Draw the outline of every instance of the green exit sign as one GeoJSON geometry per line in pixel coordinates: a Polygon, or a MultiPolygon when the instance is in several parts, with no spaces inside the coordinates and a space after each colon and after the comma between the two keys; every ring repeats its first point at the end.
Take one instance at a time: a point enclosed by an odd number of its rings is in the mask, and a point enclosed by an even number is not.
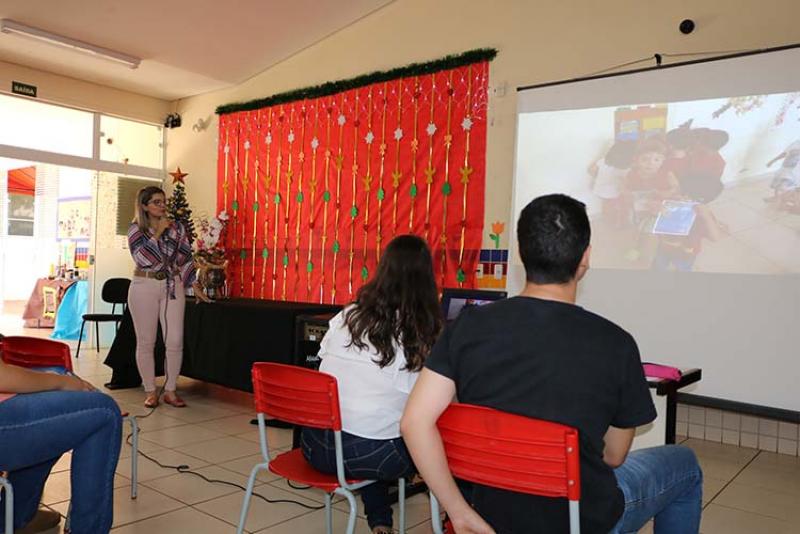
{"type": "Polygon", "coordinates": [[[12,93],[35,98],[37,95],[37,88],[36,86],[23,83],[22,82],[12,81],[12,93]]]}

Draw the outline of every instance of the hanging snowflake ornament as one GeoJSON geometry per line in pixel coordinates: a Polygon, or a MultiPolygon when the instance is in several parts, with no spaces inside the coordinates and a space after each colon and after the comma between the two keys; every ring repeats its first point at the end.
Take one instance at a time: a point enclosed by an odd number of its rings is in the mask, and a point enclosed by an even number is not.
{"type": "Polygon", "coordinates": [[[373,141],[375,137],[372,131],[368,131],[364,139],[367,144],[371,144],[373,141]]]}
{"type": "Polygon", "coordinates": [[[403,131],[402,129],[398,127],[394,132],[394,139],[399,141],[400,140],[402,139],[403,135],[403,131]]]}
{"type": "Polygon", "coordinates": [[[430,123],[429,123],[426,129],[427,135],[429,136],[433,136],[437,130],[437,129],[436,125],[432,122],[430,123]]]}
{"type": "Polygon", "coordinates": [[[337,123],[341,126],[343,126],[344,125],[346,121],[346,117],[342,114],[340,114],[337,119],[337,123]]]}
{"type": "Polygon", "coordinates": [[[287,139],[290,144],[294,142],[295,138],[295,134],[294,134],[293,130],[290,130],[287,139]]]}
{"type": "Polygon", "coordinates": [[[314,150],[315,151],[318,147],[320,143],[319,144],[319,140],[315,137],[314,137],[311,142],[310,145],[313,151],[314,150]]]}
{"type": "Polygon", "coordinates": [[[249,141],[250,140],[246,140],[243,146],[246,151],[250,149],[251,145],[249,141]]]}
{"type": "Polygon", "coordinates": [[[272,143],[272,136],[269,132],[265,138],[265,142],[268,146],[269,145],[272,143]]]}
{"type": "Polygon", "coordinates": [[[465,117],[461,124],[462,129],[466,131],[470,131],[473,124],[473,122],[469,116],[468,116],[466,117],[465,117]]]}

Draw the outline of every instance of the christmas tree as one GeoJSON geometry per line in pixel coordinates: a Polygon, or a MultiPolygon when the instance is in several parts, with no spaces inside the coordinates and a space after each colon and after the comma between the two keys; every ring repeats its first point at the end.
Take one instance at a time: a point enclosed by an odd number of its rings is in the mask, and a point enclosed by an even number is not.
{"type": "Polygon", "coordinates": [[[187,201],[186,196],[184,180],[188,173],[183,173],[179,166],[175,172],[169,173],[173,178],[173,192],[167,202],[167,210],[169,218],[182,224],[188,233],[190,243],[193,243],[196,237],[196,233],[192,219],[192,212],[187,201]]]}

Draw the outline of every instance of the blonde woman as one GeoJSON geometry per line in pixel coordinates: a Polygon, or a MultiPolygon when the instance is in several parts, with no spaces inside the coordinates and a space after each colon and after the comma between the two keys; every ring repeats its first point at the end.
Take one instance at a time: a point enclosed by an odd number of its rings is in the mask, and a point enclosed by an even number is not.
{"type": "Polygon", "coordinates": [[[177,395],[176,388],[182,362],[185,291],[186,287],[193,287],[195,295],[205,302],[210,302],[196,280],[188,231],[180,222],[170,220],[166,213],[166,195],[160,187],[150,186],[138,191],[135,217],[129,228],[128,235],[129,250],[136,266],[128,297],[128,304],[135,328],[137,341],[136,356],[137,366],[143,382],[146,394],[144,405],[149,408],[157,407],[159,398],[155,383],[154,347],[160,320],[166,347],[166,376],[164,402],[175,407],[185,407],[186,403],[177,395]]]}

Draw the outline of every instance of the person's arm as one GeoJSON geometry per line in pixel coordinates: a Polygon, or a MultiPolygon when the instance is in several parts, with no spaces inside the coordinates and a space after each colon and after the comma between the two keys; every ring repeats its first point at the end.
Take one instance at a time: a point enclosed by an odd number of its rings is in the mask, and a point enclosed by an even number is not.
{"type": "Polygon", "coordinates": [[[679,181],[673,172],[669,171],[667,174],[666,182],[668,188],[666,192],[667,198],[673,198],[680,194],[680,183],[679,181]]]}
{"type": "Polygon", "coordinates": [[[0,361],[0,392],[9,393],[30,393],[59,390],[74,391],[94,391],[94,387],[76,376],[62,375],[45,372],[39,372],[12,365],[0,361]]]}
{"type": "Polygon", "coordinates": [[[161,235],[169,229],[172,225],[172,220],[165,216],[158,220],[155,230],[154,237],[156,241],[160,239],[161,235]]]}
{"type": "Polygon", "coordinates": [[[593,187],[599,172],[599,159],[591,164],[587,169],[587,173],[591,176],[591,186],[593,187]]]}
{"type": "Polygon", "coordinates": [[[465,500],[459,490],[449,470],[440,433],[436,426],[438,418],[450,403],[455,394],[455,383],[450,379],[424,367],[409,397],[400,425],[404,440],[420,474],[448,514],[458,534],[493,534],[494,530],[472,508],[465,500]]]}
{"type": "Polygon", "coordinates": [[[158,245],[158,239],[147,232],[140,229],[136,223],[132,223],[129,228],[128,235],[128,243],[130,253],[137,267],[147,269],[160,270],[163,263],[163,257],[158,245]]]}
{"type": "Polygon", "coordinates": [[[624,338],[617,342],[625,352],[620,370],[619,395],[617,409],[610,421],[604,437],[603,459],[606,464],[614,468],[619,467],[625,461],[635,434],[635,428],[649,423],[656,419],[657,414],[643,370],[637,345],[631,336],[626,333],[624,338]]]}
{"type": "Polygon", "coordinates": [[[775,162],[780,160],[786,157],[787,153],[784,151],[768,162],[767,167],[771,167],[775,162]]]}
{"type": "Polygon", "coordinates": [[[610,425],[604,437],[605,444],[603,454],[603,459],[606,464],[613,468],[618,467],[623,464],[630,449],[635,433],[635,428],[617,428],[610,425]]]}
{"type": "Polygon", "coordinates": [[[715,217],[710,208],[706,205],[697,205],[695,210],[699,218],[706,228],[708,238],[712,241],[717,241],[723,237],[724,237],[724,232],[722,227],[715,217]]]}

